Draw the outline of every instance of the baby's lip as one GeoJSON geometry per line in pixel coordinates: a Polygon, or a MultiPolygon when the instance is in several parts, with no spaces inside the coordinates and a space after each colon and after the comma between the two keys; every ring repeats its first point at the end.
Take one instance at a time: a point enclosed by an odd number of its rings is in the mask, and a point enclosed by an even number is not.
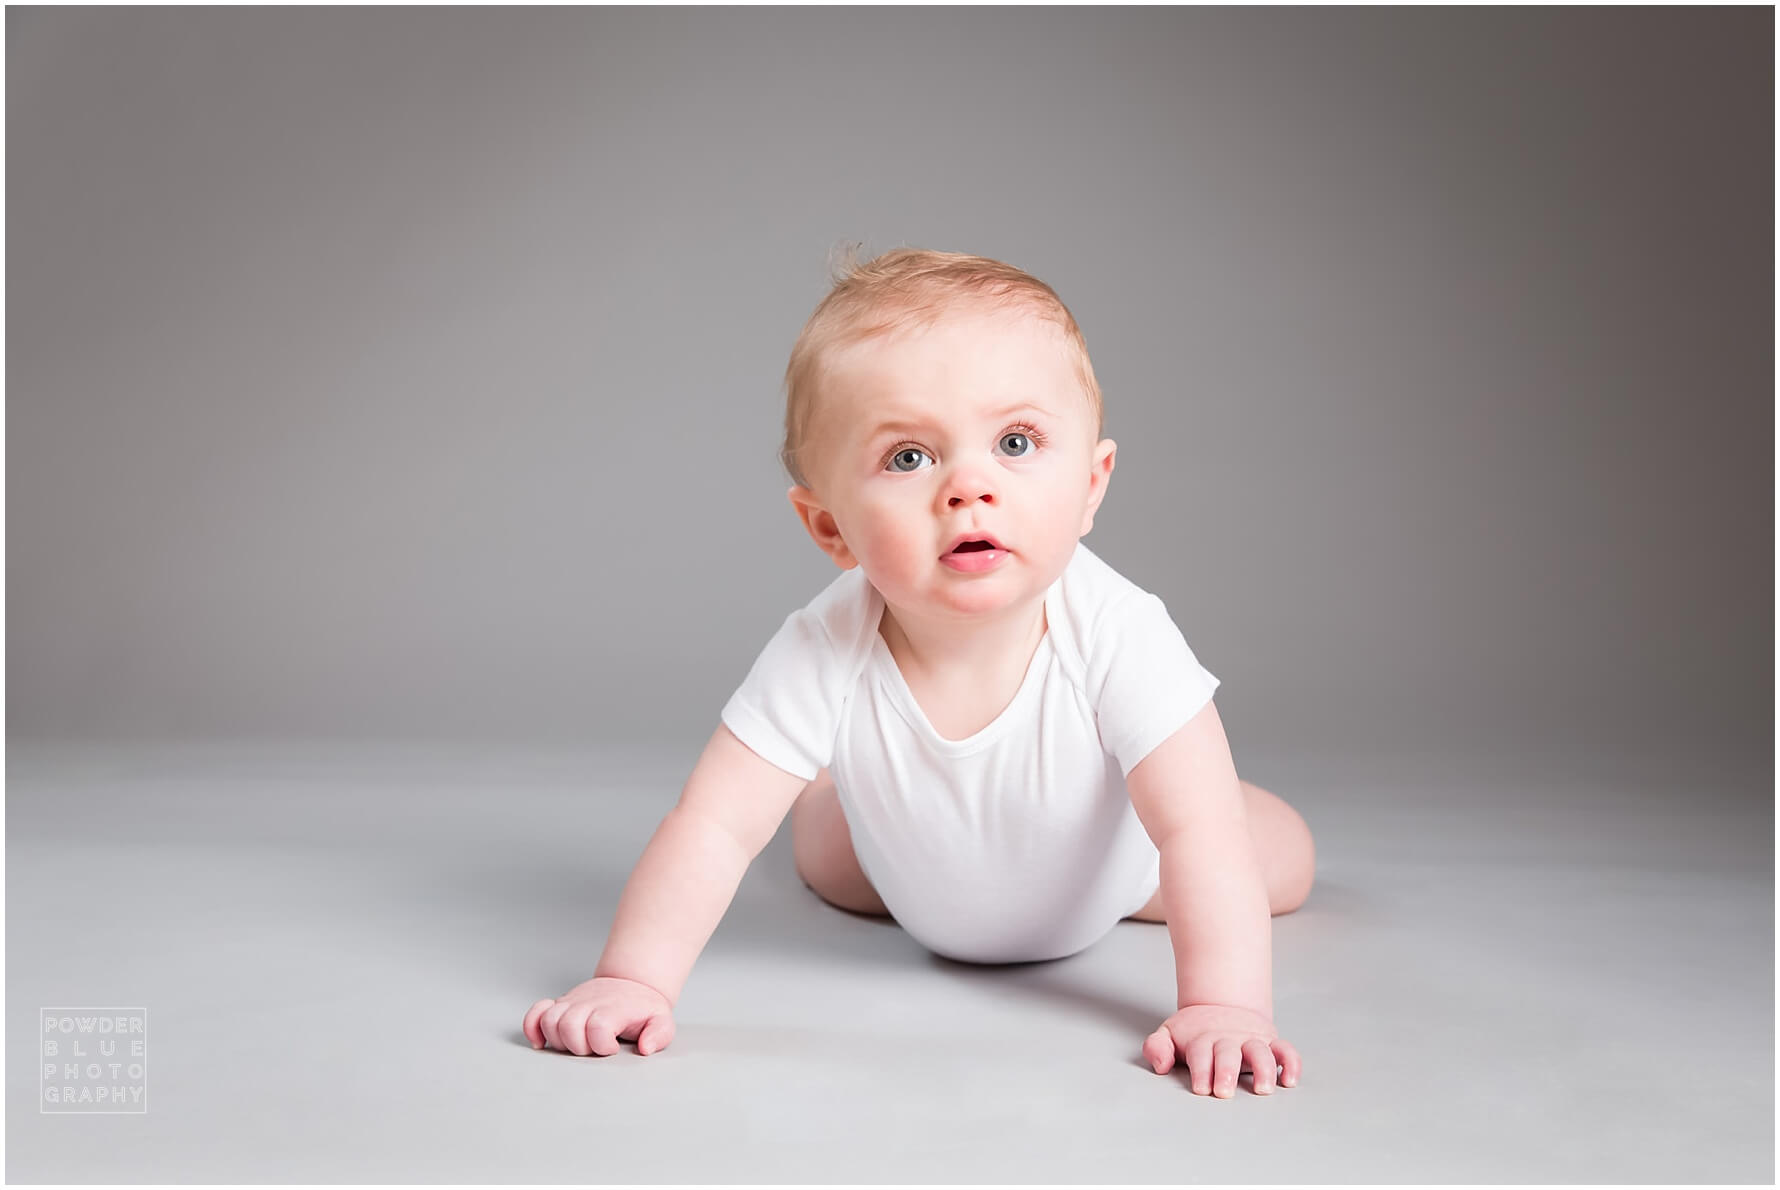
{"type": "Polygon", "coordinates": [[[994,536],[983,532],[969,531],[961,534],[953,540],[944,552],[948,554],[956,551],[957,547],[963,543],[975,541],[983,541],[989,543],[993,549],[1006,551],[1006,547],[994,536]]]}

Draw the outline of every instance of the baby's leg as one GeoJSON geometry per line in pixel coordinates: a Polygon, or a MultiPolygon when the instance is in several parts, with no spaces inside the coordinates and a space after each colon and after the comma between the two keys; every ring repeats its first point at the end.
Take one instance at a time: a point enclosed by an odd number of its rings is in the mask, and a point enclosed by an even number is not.
{"type": "Polygon", "coordinates": [[[872,916],[890,916],[885,905],[861,869],[852,846],[849,829],[840,806],[836,789],[827,769],[823,768],[798,798],[792,809],[793,841],[796,870],[805,883],[823,899],[844,910],[872,916]]]}
{"type": "MultiPolygon", "coordinates": [[[[1246,781],[1241,781],[1250,836],[1259,858],[1269,898],[1271,914],[1275,916],[1291,912],[1303,904],[1314,881],[1315,858],[1314,843],[1309,828],[1297,811],[1276,795],[1246,781]]],[[[1159,888],[1146,905],[1130,917],[1143,921],[1166,922],[1159,888]]]]}

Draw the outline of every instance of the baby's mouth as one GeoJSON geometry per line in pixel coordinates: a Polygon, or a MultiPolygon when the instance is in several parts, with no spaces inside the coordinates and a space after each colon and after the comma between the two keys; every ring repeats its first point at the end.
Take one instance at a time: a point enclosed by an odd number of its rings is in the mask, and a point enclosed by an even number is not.
{"type": "Polygon", "coordinates": [[[978,541],[968,541],[961,543],[951,553],[975,552],[996,549],[989,541],[978,541]]]}

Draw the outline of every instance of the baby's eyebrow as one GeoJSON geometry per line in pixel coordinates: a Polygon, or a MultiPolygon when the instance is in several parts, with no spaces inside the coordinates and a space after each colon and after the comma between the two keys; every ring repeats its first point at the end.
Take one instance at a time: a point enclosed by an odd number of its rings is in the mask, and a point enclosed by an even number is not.
{"type": "MultiPolygon", "coordinates": [[[[930,422],[917,416],[899,414],[897,419],[881,421],[872,428],[865,440],[869,443],[887,434],[894,432],[917,431],[930,428],[930,422]]],[[[1035,412],[1047,417],[1051,416],[1048,410],[1032,402],[1021,402],[985,414],[987,418],[998,419],[1020,412],[1035,412]]]]}

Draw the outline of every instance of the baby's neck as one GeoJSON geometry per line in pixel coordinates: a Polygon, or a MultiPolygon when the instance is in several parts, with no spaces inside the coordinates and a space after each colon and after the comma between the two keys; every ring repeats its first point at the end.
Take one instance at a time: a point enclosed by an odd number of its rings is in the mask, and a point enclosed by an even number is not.
{"type": "Polygon", "coordinates": [[[990,620],[962,623],[954,621],[927,621],[894,612],[886,602],[878,630],[902,672],[963,679],[990,674],[1007,667],[1023,667],[1031,658],[1049,627],[1042,596],[990,620]]]}

